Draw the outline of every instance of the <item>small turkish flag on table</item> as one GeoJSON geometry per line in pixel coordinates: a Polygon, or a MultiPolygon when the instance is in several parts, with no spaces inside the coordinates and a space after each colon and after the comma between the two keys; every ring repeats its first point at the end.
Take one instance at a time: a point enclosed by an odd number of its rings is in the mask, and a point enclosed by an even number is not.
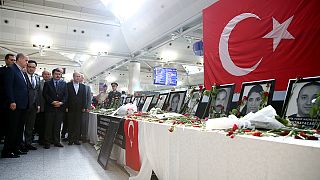
{"type": "Polygon", "coordinates": [[[320,0],[244,0],[240,1],[230,0],[222,0],[215,3],[203,11],[204,55],[204,74],[205,86],[208,88],[215,84],[223,84],[236,83],[236,92],[239,92],[242,82],[269,79],[276,79],[275,90],[286,90],[289,78],[314,76],[319,75],[320,63],[320,15],[319,10],[320,4],[320,0]]]}
{"type": "Polygon", "coordinates": [[[126,138],[126,156],[125,154],[126,160],[126,165],[133,169],[133,170],[138,171],[140,170],[141,165],[139,152],[138,141],[138,121],[131,119],[125,119],[124,126],[124,130],[126,138]]]}

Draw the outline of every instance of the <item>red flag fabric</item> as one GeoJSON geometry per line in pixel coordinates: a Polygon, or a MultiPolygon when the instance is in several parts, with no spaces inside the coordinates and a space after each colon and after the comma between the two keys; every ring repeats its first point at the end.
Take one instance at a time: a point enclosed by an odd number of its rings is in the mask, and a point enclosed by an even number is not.
{"type": "Polygon", "coordinates": [[[135,120],[130,119],[126,119],[124,123],[124,130],[126,138],[126,156],[125,154],[126,160],[126,165],[136,171],[139,171],[141,166],[139,151],[138,142],[138,122],[135,120]]]}
{"type": "Polygon", "coordinates": [[[210,87],[215,84],[219,85],[223,84],[236,83],[236,92],[240,91],[242,82],[270,79],[276,79],[275,90],[279,91],[286,90],[289,78],[316,76],[320,74],[320,15],[319,10],[320,4],[320,0],[244,0],[240,1],[228,0],[221,0],[206,8],[203,12],[204,63],[204,78],[206,87],[210,87]]]}

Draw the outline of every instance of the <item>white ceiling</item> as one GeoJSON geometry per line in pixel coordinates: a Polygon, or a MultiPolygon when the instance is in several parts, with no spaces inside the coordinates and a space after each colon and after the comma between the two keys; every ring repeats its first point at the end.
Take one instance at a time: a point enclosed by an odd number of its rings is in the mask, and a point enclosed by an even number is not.
{"type": "Polygon", "coordinates": [[[59,66],[64,66],[71,72],[75,70],[79,70],[85,73],[86,77],[92,79],[96,76],[104,76],[109,72],[116,71],[127,72],[127,61],[134,60],[141,62],[141,71],[147,73],[152,73],[151,69],[155,66],[162,65],[175,66],[181,74],[184,70],[181,65],[186,64],[202,64],[202,58],[194,55],[192,49],[192,43],[198,40],[202,39],[202,9],[217,1],[215,0],[146,0],[137,13],[129,19],[121,22],[113,15],[111,11],[98,0],[2,0],[0,8],[0,55],[2,60],[6,53],[12,52],[13,53],[22,52],[30,55],[30,58],[38,61],[41,68],[59,66]],[[49,36],[53,39],[53,43],[50,48],[45,50],[45,56],[40,56],[38,48],[32,46],[31,39],[32,36],[39,33],[49,36]],[[89,49],[91,42],[103,42],[111,45],[108,55],[98,57],[89,49]],[[160,57],[161,52],[168,49],[176,51],[179,55],[175,61],[165,62],[160,57]],[[85,55],[85,61],[80,59],[85,55]]]}

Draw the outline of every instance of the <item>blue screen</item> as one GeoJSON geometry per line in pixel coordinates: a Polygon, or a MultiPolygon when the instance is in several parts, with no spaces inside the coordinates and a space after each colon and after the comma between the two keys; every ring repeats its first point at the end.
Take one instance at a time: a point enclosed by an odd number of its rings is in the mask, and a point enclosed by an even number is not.
{"type": "Polygon", "coordinates": [[[177,70],[174,68],[167,68],[155,67],[154,70],[154,84],[160,85],[164,85],[175,86],[177,85],[177,70]]]}

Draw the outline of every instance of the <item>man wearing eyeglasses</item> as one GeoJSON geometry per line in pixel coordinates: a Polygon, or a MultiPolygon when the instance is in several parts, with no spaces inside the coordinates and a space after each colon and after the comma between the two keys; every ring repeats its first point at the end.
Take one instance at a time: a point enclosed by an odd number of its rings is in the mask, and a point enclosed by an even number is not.
{"type": "Polygon", "coordinates": [[[4,77],[7,71],[8,67],[12,65],[16,60],[16,59],[15,55],[11,54],[6,54],[5,59],[5,65],[1,67],[0,68],[0,115],[1,119],[0,124],[1,129],[0,130],[0,139],[1,143],[4,139],[5,133],[7,127],[6,123],[7,115],[7,109],[8,111],[7,104],[7,99],[5,94],[5,90],[4,77]]]}
{"type": "Polygon", "coordinates": [[[26,120],[24,133],[25,139],[25,147],[29,150],[35,150],[38,149],[30,144],[32,144],[33,136],[33,130],[35,122],[36,117],[36,113],[40,111],[39,93],[40,85],[40,80],[39,76],[35,73],[37,65],[37,62],[29,59],[26,70],[25,77],[27,81],[29,96],[28,95],[29,102],[26,116],[26,120]]]}

